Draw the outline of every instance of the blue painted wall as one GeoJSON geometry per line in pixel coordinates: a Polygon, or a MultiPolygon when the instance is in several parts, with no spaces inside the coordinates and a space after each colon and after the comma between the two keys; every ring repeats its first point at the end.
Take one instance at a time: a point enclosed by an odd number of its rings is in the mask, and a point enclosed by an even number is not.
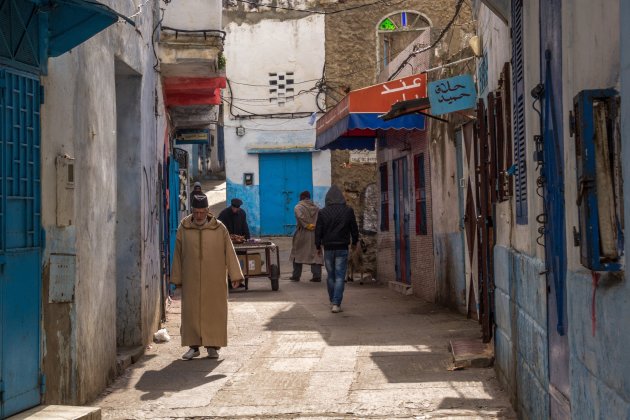
{"type": "Polygon", "coordinates": [[[461,313],[466,314],[467,310],[466,301],[466,286],[465,279],[466,271],[462,236],[460,232],[452,232],[434,235],[434,248],[436,267],[437,298],[439,302],[459,311],[461,313]]]}
{"type": "Polygon", "coordinates": [[[313,194],[312,198],[315,203],[322,209],[325,205],[325,197],[330,188],[330,186],[313,186],[313,194]]]}
{"type": "Polygon", "coordinates": [[[524,418],[543,419],[548,417],[549,408],[548,399],[548,364],[547,341],[546,278],[538,273],[545,271],[543,262],[502,246],[496,246],[494,250],[495,288],[495,315],[496,319],[495,340],[495,367],[500,379],[507,387],[513,403],[524,418]]]}
{"type": "Polygon", "coordinates": [[[628,331],[628,323],[630,319],[630,285],[627,278],[623,280],[602,280],[596,292],[596,325],[594,337],[592,330],[592,306],[593,286],[590,272],[570,272],[567,280],[568,290],[569,339],[570,347],[570,369],[572,389],[571,399],[573,419],[630,419],[630,335],[628,331]]]}

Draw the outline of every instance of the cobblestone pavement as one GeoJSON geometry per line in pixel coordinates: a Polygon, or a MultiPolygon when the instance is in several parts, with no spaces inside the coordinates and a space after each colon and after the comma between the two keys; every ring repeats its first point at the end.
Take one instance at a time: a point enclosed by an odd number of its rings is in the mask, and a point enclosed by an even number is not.
{"type": "Polygon", "coordinates": [[[290,266],[287,261],[291,238],[275,238],[282,251],[282,275],[279,291],[273,292],[266,278],[250,279],[250,291],[231,293],[229,308],[229,346],[221,350],[219,360],[203,358],[185,361],[180,358],[186,349],[180,347],[180,303],[177,299],[169,306],[166,327],[172,339],[169,343],[152,345],[142,358],[113,383],[92,405],[102,406],[104,419],[135,418],[270,418],[292,419],[403,418],[418,419],[441,418],[516,418],[505,392],[501,390],[493,369],[472,369],[449,371],[451,356],[448,350],[448,339],[479,337],[479,324],[456,313],[413,297],[401,295],[375,284],[348,283],[341,314],[331,314],[324,283],[309,283],[310,273],[305,265],[302,282],[289,282],[290,266]]]}

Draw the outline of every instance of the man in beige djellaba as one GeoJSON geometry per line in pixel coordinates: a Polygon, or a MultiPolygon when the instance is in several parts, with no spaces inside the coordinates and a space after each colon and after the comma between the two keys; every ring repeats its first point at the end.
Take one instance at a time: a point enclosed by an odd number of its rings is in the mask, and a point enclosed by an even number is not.
{"type": "Polygon", "coordinates": [[[310,191],[303,191],[300,195],[300,200],[294,208],[297,226],[293,238],[291,254],[290,259],[293,263],[293,272],[290,280],[297,282],[300,281],[303,263],[310,265],[312,275],[311,282],[320,282],[323,262],[322,256],[318,254],[315,245],[315,227],[319,208],[311,199],[310,191]]]}
{"type": "Polygon", "coordinates": [[[208,201],[206,195],[194,195],[192,201],[193,213],[182,220],[177,230],[175,250],[172,269],[171,282],[182,289],[181,326],[181,345],[189,347],[188,351],[181,357],[185,360],[190,360],[200,355],[199,347],[205,346],[209,358],[219,358],[218,350],[227,345],[228,289],[228,274],[234,288],[238,286],[244,278],[227,228],[208,211],[208,201]]]}

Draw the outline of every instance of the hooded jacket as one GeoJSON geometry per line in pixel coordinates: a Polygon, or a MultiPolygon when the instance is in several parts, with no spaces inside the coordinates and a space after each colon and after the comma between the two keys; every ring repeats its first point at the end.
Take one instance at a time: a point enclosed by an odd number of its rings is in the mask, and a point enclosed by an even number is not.
{"type": "Polygon", "coordinates": [[[340,189],[336,186],[332,186],[325,197],[325,207],[319,211],[315,232],[315,244],[318,251],[323,245],[326,250],[347,250],[350,243],[355,244],[359,241],[358,228],[355,215],[353,209],[345,204],[346,202],[340,189]]]}

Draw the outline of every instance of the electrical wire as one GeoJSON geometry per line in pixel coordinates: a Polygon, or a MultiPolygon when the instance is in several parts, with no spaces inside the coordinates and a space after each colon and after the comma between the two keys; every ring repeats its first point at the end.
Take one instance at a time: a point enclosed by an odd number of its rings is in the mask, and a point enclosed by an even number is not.
{"type": "Polygon", "coordinates": [[[300,112],[278,113],[258,114],[252,112],[233,104],[232,102],[225,98],[223,98],[223,101],[228,103],[229,107],[230,113],[235,119],[252,118],[268,118],[272,119],[275,118],[288,119],[305,118],[309,117],[314,113],[308,111],[300,112]],[[237,109],[248,114],[246,115],[233,114],[233,108],[237,109]]]}
{"type": "Polygon", "coordinates": [[[153,53],[155,60],[154,66],[153,67],[155,72],[159,73],[160,72],[158,69],[159,65],[159,61],[157,53],[155,47],[155,37],[157,29],[159,28],[161,24],[164,19],[164,9],[162,9],[161,12],[161,17],[153,29],[151,38],[152,42],[152,47],[153,53]]]}
{"type": "MultiPolygon", "coordinates": [[[[242,82],[238,82],[233,80],[230,81],[234,84],[241,85],[255,87],[268,87],[271,85],[267,84],[254,84],[242,82]]],[[[293,83],[294,85],[307,83],[314,82],[321,80],[320,78],[316,79],[313,79],[304,81],[294,82],[293,83]]]]}
{"type": "Polygon", "coordinates": [[[429,46],[417,51],[413,52],[406,58],[392,75],[388,79],[390,81],[396,77],[404,68],[409,60],[417,55],[432,49],[439,43],[450,29],[453,24],[457,18],[464,3],[464,0],[459,0],[455,8],[455,12],[452,18],[441,32],[436,40],[429,46]]]}

